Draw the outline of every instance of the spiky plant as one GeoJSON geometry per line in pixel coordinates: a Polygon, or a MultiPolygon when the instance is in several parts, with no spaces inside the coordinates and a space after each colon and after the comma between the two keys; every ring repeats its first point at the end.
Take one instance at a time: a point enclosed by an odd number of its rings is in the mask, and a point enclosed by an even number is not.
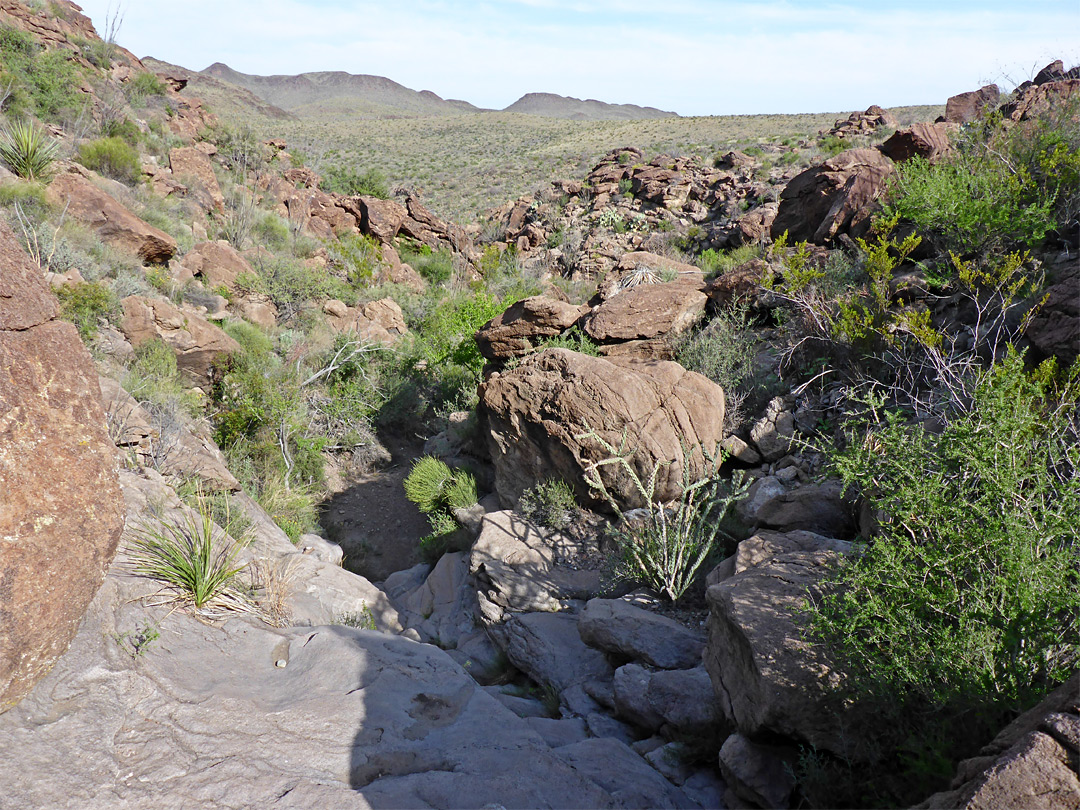
{"type": "Polygon", "coordinates": [[[24,119],[11,124],[0,131],[0,158],[15,174],[24,179],[32,181],[47,181],[52,173],[52,167],[58,155],[59,144],[31,121],[24,119]]]}
{"type": "Polygon", "coordinates": [[[251,609],[247,602],[234,587],[237,574],[246,566],[235,564],[242,546],[223,535],[215,539],[215,524],[207,509],[187,513],[184,518],[146,524],[139,529],[129,548],[129,553],[135,572],[160,582],[175,593],[169,598],[191,604],[197,611],[251,609]]]}

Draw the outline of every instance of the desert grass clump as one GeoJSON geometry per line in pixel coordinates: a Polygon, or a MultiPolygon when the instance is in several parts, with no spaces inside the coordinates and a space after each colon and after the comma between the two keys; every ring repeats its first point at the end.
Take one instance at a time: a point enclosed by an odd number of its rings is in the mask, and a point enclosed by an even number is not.
{"type": "Polygon", "coordinates": [[[169,593],[163,603],[176,602],[189,606],[205,617],[232,611],[250,611],[250,604],[237,587],[237,576],[246,566],[236,563],[242,547],[228,538],[215,524],[208,510],[188,511],[184,517],[147,523],[138,530],[128,549],[134,572],[159,582],[169,593]]]}
{"type": "Polygon", "coordinates": [[[0,157],[12,172],[24,180],[45,182],[51,177],[54,163],[58,155],[59,146],[57,141],[51,138],[31,121],[26,119],[12,123],[0,132],[0,157]]]}
{"type": "Polygon", "coordinates": [[[403,484],[407,498],[418,506],[421,511],[428,515],[431,533],[419,541],[424,557],[434,561],[451,548],[462,527],[454,516],[455,510],[466,509],[478,501],[477,485],[473,475],[465,470],[453,470],[442,461],[431,456],[424,456],[417,460],[403,484]]]}

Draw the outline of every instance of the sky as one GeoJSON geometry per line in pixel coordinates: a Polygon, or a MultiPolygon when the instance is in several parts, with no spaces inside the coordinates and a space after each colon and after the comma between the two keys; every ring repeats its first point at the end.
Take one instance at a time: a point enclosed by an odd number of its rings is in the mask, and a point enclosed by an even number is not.
{"type": "Polygon", "coordinates": [[[540,92],[657,107],[687,115],[828,112],[918,104],[941,104],[951,95],[993,82],[1009,89],[1058,57],[1069,67],[1080,62],[1080,0],[864,0],[860,2],[692,0],[256,0],[77,0],[103,35],[110,19],[122,19],[115,40],[139,56],[151,56],[198,71],[218,61],[242,72],[266,75],[328,70],[384,76],[409,87],[495,109],[506,107],[527,92],[540,92]]]}

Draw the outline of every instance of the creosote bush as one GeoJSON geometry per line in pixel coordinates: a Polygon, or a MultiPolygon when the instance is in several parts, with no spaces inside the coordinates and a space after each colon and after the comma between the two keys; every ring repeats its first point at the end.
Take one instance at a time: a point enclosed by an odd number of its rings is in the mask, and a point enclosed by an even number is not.
{"type": "Polygon", "coordinates": [[[849,434],[847,447],[833,456],[833,467],[849,488],[856,488],[882,516],[877,533],[835,571],[828,594],[809,607],[811,637],[832,651],[856,698],[873,706],[881,722],[874,732],[888,762],[874,769],[882,777],[869,786],[856,775],[819,799],[828,805],[909,804],[948,784],[956,760],[973,754],[1015,716],[1035,704],[1080,665],[1080,589],[1078,585],[1080,490],[1076,403],[1080,392],[1080,363],[1063,375],[1050,362],[1029,373],[1020,354],[1011,350],[1001,362],[979,374],[972,400],[939,431],[931,431],[870,399],[871,425],[865,432],[849,434]]]}
{"type": "Polygon", "coordinates": [[[109,287],[92,282],[81,282],[76,284],[66,285],[55,290],[61,305],[61,316],[75,324],[85,343],[92,340],[97,334],[100,321],[115,318],[119,310],[119,303],[115,294],[109,287]]]}
{"type": "Polygon", "coordinates": [[[105,137],[80,145],[77,159],[87,168],[119,181],[132,185],[138,180],[141,173],[141,165],[138,153],[129,143],[118,137],[105,137]]]}

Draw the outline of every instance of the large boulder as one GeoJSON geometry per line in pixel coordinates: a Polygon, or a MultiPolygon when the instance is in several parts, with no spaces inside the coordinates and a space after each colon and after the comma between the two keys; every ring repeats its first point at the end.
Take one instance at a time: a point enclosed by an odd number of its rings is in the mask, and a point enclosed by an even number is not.
{"type": "Polygon", "coordinates": [[[506,611],[557,611],[561,609],[563,600],[587,598],[603,589],[599,572],[558,565],[567,559],[581,556],[586,550],[578,539],[555,532],[544,530],[522,519],[512,511],[495,511],[484,516],[479,534],[469,554],[468,571],[492,607],[506,611]]]}
{"type": "Polygon", "coordinates": [[[223,240],[196,244],[183,258],[183,264],[210,289],[220,286],[232,289],[238,276],[253,273],[251,265],[231,244],[223,240]]]}
{"type": "Polygon", "coordinates": [[[133,214],[111,196],[98,188],[87,179],[76,173],[64,173],[58,175],[49,186],[47,193],[51,202],[60,207],[65,207],[68,216],[92,229],[105,242],[137,255],[145,263],[166,263],[177,251],[177,241],[168,234],[148,224],[133,214]]]}
{"type": "Polygon", "coordinates": [[[1073,263],[1045,293],[1045,299],[1029,323],[1025,336],[1040,353],[1047,357],[1058,357],[1060,366],[1068,368],[1080,352],[1080,270],[1075,263],[1075,256],[1069,260],[1073,263]]]}
{"type": "Polygon", "coordinates": [[[158,337],[172,348],[177,357],[178,368],[196,385],[205,386],[210,384],[212,366],[221,356],[239,353],[241,347],[233,338],[194,311],[182,310],[167,300],[137,296],[128,296],[121,301],[124,314],[120,329],[134,347],[158,337]]]}
{"type": "MultiPolygon", "coordinates": [[[[1062,108],[1080,93],[1080,78],[1071,78],[1061,81],[1054,81],[1029,87],[1017,95],[1015,99],[1003,106],[1002,111],[1009,120],[1021,122],[1040,117],[1050,111],[1062,108]]],[[[1071,116],[1071,123],[1074,127],[1077,122],[1077,114],[1074,107],[1071,116]]]]}
{"type": "Polygon", "coordinates": [[[584,329],[589,336],[600,342],[626,341],[682,334],[694,326],[704,315],[707,297],[694,282],[673,281],[668,283],[642,284],[614,295],[595,308],[584,322],[584,329]]]}
{"type": "Polygon", "coordinates": [[[902,162],[917,156],[934,162],[952,149],[949,139],[950,133],[959,129],[956,125],[945,123],[934,123],[918,122],[907,128],[897,131],[881,145],[881,151],[895,162],[902,162]]]}
{"type": "MultiPolygon", "coordinates": [[[[660,463],[655,496],[666,501],[680,495],[685,476],[694,481],[712,473],[713,456],[723,437],[724,393],[715,383],[672,362],[591,357],[564,349],[549,349],[527,359],[511,371],[492,375],[480,388],[480,413],[495,471],[495,487],[505,505],[515,504],[523,491],[548,478],[559,477],[573,485],[580,499],[596,500],[582,479],[588,465],[611,456],[598,442],[583,436],[590,428],[616,449],[624,442],[633,453],[630,462],[640,478],[646,481],[660,463]]],[[[624,508],[644,506],[644,500],[628,475],[617,465],[607,465],[598,470],[608,490],[624,508]]]]}
{"type": "Polygon", "coordinates": [[[693,668],[701,663],[704,638],[678,622],[635,605],[624,599],[591,599],[579,617],[579,633],[587,644],[625,659],[645,662],[653,666],[666,669],[680,669],[693,668]]]}
{"type": "Polygon", "coordinates": [[[323,311],[327,325],[337,333],[354,332],[365,341],[387,345],[394,343],[408,331],[401,308],[392,298],[385,298],[350,308],[338,299],[330,299],[323,304],[323,311]]]}
{"type": "Polygon", "coordinates": [[[186,146],[172,149],[169,154],[170,166],[174,177],[183,182],[194,191],[194,196],[198,203],[208,212],[213,211],[224,214],[225,207],[223,195],[209,157],[203,150],[195,146],[186,146]]]}
{"type": "Polygon", "coordinates": [[[726,716],[748,738],[774,732],[847,757],[858,758],[857,735],[850,734],[855,711],[835,711],[825,708],[842,683],[842,675],[836,671],[822,649],[803,638],[802,609],[806,599],[821,587],[822,579],[850,548],[849,543],[802,531],[787,533],[762,532],[740,544],[730,575],[707,590],[710,613],[705,663],[726,716]]]}
{"type": "MultiPolygon", "coordinates": [[[[0,662],[0,713],[18,703],[51,668],[68,647],[115,554],[123,523],[122,502],[116,476],[113,446],[107,435],[94,364],[72,324],[57,320],[58,306],[39,268],[30,262],[8,226],[0,221],[0,494],[0,662]]],[[[12,766],[5,755],[5,770],[12,766]]]]}
{"type": "Polygon", "coordinates": [[[777,214],[770,231],[774,239],[787,232],[790,242],[810,241],[820,245],[829,242],[842,233],[861,236],[868,232],[876,201],[885,190],[887,181],[894,171],[894,163],[877,149],[853,149],[844,152],[796,176],[784,189],[777,214]]]}
{"type": "Polygon", "coordinates": [[[513,614],[499,629],[498,636],[510,661],[535,681],[563,694],[572,687],[595,681],[610,683],[615,672],[601,652],[588,646],[582,641],[577,629],[577,617],[567,613],[539,613],[513,614]]]}
{"type": "Polygon", "coordinates": [[[523,356],[533,351],[537,343],[546,338],[555,337],[575,324],[588,308],[577,306],[540,295],[527,298],[514,304],[501,314],[488,322],[474,335],[477,345],[482,355],[488,359],[505,361],[510,358],[523,356]]]}
{"type": "Polygon", "coordinates": [[[409,215],[405,207],[396,202],[368,196],[351,197],[349,202],[354,204],[359,215],[359,225],[362,232],[373,237],[386,244],[391,244],[409,215]]]}
{"type": "Polygon", "coordinates": [[[661,731],[669,736],[682,735],[706,735],[727,727],[727,722],[714,691],[710,677],[703,666],[682,670],[664,670],[653,672],[637,664],[626,664],[616,671],[613,685],[615,709],[619,717],[649,731],[661,731]]]}
{"type": "Polygon", "coordinates": [[[977,90],[954,95],[948,99],[944,116],[946,122],[958,124],[966,124],[982,117],[988,109],[991,110],[997,106],[1000,96],[1000,90],[996,84],[989,84],[977,90]]]}

